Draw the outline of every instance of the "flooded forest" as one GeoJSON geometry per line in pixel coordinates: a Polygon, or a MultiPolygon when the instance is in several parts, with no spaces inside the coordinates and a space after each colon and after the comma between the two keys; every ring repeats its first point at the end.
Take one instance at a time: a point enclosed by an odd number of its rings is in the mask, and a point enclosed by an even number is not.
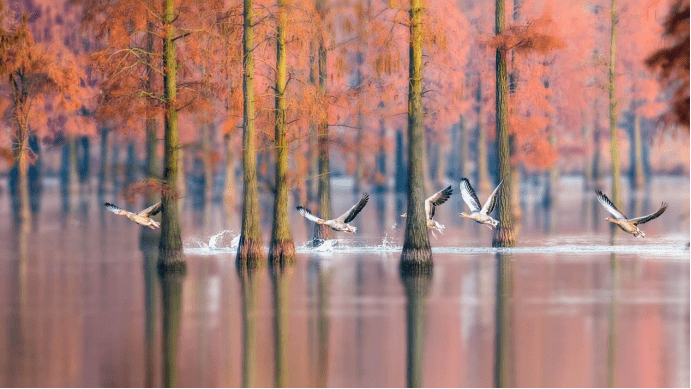
{"type": "Polygon", "coordinates": [[[0,240],[0,385],[8,387],[71,386],[204,387],[416,387],[689,386],[689,167],[689,0],[454,0],[0,0],[0,240]]]}

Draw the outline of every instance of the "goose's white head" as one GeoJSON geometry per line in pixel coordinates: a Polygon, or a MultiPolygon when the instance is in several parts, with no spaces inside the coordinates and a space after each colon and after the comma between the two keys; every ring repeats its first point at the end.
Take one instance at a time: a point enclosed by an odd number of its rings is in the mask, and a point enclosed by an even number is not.
{"type": "Polygon", "coordinates": [[[428,228],[439,231],[442,234],[445,227],[445,226],[437,222],[438,221],[428,219],[427,222],[427,224],[428,228]]]}

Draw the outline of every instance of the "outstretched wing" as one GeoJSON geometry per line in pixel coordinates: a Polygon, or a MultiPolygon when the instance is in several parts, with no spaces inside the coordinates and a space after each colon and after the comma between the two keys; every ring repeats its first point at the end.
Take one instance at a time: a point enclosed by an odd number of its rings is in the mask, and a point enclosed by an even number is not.
{"type": "Polygon", "coordinates": [[[432,219],[435,213],[436,206],[440,205],[448,200],[452,193],[452,187],[448,185],[448,187],[436,193],[430,197],[425,201],[425,208],[426,214],[428,219],[432,219]]]}
{"type": "Polygon", "coordinates": [[[654,213],[644,216],[628,220],[636,225],[645,223],[658,217],[664,213],[668,206],[668,204],[663,202],[661,208],[657,211],[654,213]]]}
{"type": "Polygon", "coordinates": [[[160,201],[155,204],[145,209],[138,214],[141,216],[149,217],[155,215],[161,211],[161,201],[160,201]]]}
{"type": "Polygon", "coordinates": [[[469,207],[472,212],[477,212],[481,209],[479,200],[474,190],[466,177],[461,178],[460,187],[462,197],[464,201],[469,207]]]}
{"type": "Polygon", "coordinates": [[[324,220],[320,218],[311,213],[311,211],[301,206],[298,206],[297,209],[301,215],[308,219],[309,220],[318,223],[319,221],[323,221],[324,220]]]}
{"type": "Polygon", "coordinates": [[[104,204],[107,209],[112,212],[119,215],[127,215],[129,212],[122,209],[113,204],[109,203],[106,203],[104,204]]]}
{"type": "Polygon", "coordinates": [[[492,212],[496,205],[500,188],[503,184],[503,180],[502,180],[495,189],[487,200],[482,209],[481,212],[488,215],[492,212]]]}
{"type": "Polygon", "coordinates": [[[598,190],[596,192],[597,198],[604,208],[609,212],[617,219],[622,220],[626,220],[626,218],[615,206],[608,197],[598,190]]]}
{"type": "Polygon", "coordinates": [[[345,213],[335,220],[341,221],[347,223],[353,220],[358,214],[365,206],[368,202],[369,196],[367,193],[363,193],[363,195],[359,201],[345,213]]]}

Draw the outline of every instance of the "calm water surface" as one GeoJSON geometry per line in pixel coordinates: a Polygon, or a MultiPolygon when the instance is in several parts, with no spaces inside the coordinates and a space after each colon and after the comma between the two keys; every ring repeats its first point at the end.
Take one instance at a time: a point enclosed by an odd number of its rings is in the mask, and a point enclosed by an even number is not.
{"type": "MultiPolygon", "coordinates": [[[[312,227],[291,206],[292,226],[299,252],[295,266],[276,271],[264,268],[249,273],[236,270],[233,241],[239,230],[239,208],[227,213],[220,204],[194,210],[189,200],[183,209],[183,238],[188,266],[187,276],[160,278],[155,271],[157,248],[132,222],[103,210],[102,199],[124,205],[121,197],[85,195],[70,199],[66,210],[57,187],[48,185],[32,230],[23,234],[12,222],[10,201],[5,190],[0,197],[0,235],[4,243],[0,254],[0,383],[5,386],[159,386],[169,383],[184,386],[567,386],[689,386],[689,181],[685,178],[654,178],[647,193],[624,194],[624,214],[650,214],[663,200],[671,204],[666,214],[644,226],[645,240],[620,233],[611,247],[605,213],[591,193],[583,193],[579,180],[564,178],[558,199],[546,210],[537,191],[526,187],[519,247],[509,250],[491,250],[491,232],[485,227],[458,218],[462,197],[457,193],[436,212],[446,231],[431,241],[434,248],[434,269],[432,277],[400,277],[397,266],[402,242],[405,199],[391,194],[374,196],[355,222],[358,235],[337,234],[337,240],[316,251],[303,246],[312,227]]],[[[333,213],[341,214],[360,197],[346,187],[347,182],[335,180],[333,213]]],[[[265,242],[269,240],[272,199],[262,198],[265,242]]]]}

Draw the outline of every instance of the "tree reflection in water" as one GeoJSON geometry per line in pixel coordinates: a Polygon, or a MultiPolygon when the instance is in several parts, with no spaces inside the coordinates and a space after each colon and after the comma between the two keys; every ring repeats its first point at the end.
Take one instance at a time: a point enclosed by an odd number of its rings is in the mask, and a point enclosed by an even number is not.
{"type": "Polygon", "coordinates": [[[163,324],[162,328],[163,350],[163,387],[178,387],[177,356],[182,307],[182,290],[185,273],[178,271],[166,271],[165,268],[159,268],[159,274],[161,287],[163,324]]]}
{"type": "Polygon", "coordinates": [[[496,253],[496,293],[495,316],[495,351],[494,374],[494,387],[511,387],[515,386],[514,355],[512,330],[514,327],[514,288],[513,281],[514,275],[513,271],[514,259],[512,255],[501,253],[496,253]]]}
{"type": "Polygon", "coordinates": [[[608,307],[608,320],[607,361],[607,387],[615,387],[616,383],[615,377],[616,371],[617,354],[616,350],[617,346],[616,319],[616,303],[618,299],[619,292],[619,278],[620,272],[618,259],[615,253],[610,253],[610,299],[608,307]]]}
{"type": "Polygon", "coordinates": [[[242,372],[242,387],[254,387],[255,383],[256,373],[255,369],[256,363],[257,335],[257,319],[256,315],[257,309],[257,287],[258,269],[255,267],[250,267],[242,265],[237,265],[237,270],[241,285],[242,307],[243,337],[242,372]]]}
{"type": "MultiPolygon", "coordinates": [[[[145,363],[145,387],[154,387],[155,379],[155,353],[154,349],[156,329],[156,284],[158,249],[160,234],[159,230],[153,230],[147,227],[140,227],[140,234],[139,247],[142,253],[143,259],[144,291],[145,323],[145,339],[144,343],[145,363]]],[[[105,207],[99,207],[100,210],[105,210],[105,207]]]]}
{"type": "Polygon", "coordinates": [[[422,360],[424,344],[425,310],[426,300],[432,280],[432,271],[423,273],[411,274],[401,273],[401,280],[404,286],[406,294],[406,312],[407,334],[407,369],[406,382],[408,387],[422,387],[423,383],[422,378],[422,360]]]}
{"type": "Polygon", "coordinates": [[[289,289],[290,281],[293,272],[292,268],[293,264],[279,264],[277,263],[269,267],[271,276],[273,296],[274,323],[274,387],[286,387],[287,382],[286,353],[286,342],[288,331],[288,326],[287,313],[289,309],[289,289]]]}
{"type": "Polygon", "coordinates": [[[330,326],[328,313],[330,293],[331,276],[331,272],[329,267],[324,266],[323,258],[319,256],[310,256],[308,264],[308,291],[310,306],[308,324],[308,345],[310,366],[314,366],[312,387],[326,387],[328,383],[328,366],[329,332],[330,326]]]}

